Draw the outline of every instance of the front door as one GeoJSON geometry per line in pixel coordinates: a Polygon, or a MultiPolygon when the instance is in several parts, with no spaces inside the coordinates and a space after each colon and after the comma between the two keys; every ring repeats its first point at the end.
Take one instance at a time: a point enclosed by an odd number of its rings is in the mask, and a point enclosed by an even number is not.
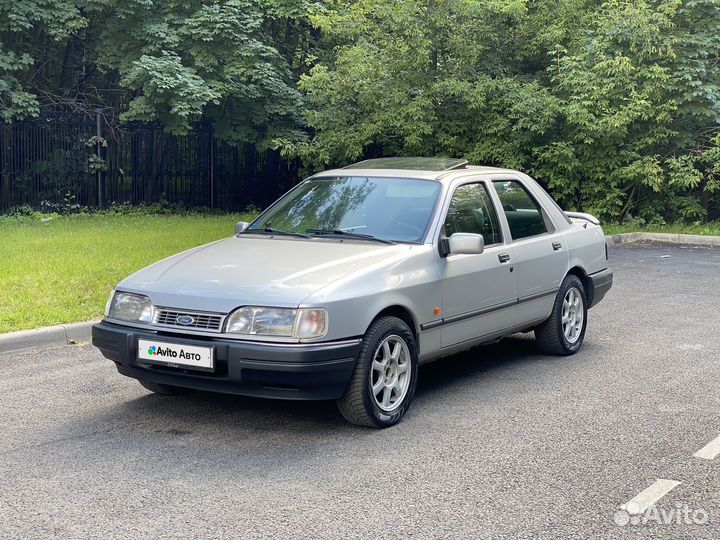
{"type": "Polygon", "coordinates": [[[488,188],[484,182],[474,182],[459,185],[453,193],[444,224],[443,234],[448,237],[457,232],[483,234],[485,249],[483,253],[470,255],[449,255],[438,260],[441,275],[443,323],[442,330],[442,346],[445,348],[498,332],[514,326],[517,297],[516,290],[516,279],[512,269],[513,247],[505,243],[496,210],[489,195],[488,188]]]}

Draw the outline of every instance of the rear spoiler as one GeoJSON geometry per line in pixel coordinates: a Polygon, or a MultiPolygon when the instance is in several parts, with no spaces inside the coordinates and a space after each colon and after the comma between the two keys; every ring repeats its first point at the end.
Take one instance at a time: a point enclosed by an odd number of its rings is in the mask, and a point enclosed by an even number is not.
{"type": "Polygon", "coordinates": [[[573,212],[565,211],[566,217],[573,219],[578,219],[586,221],[591,223],[595,225],[600,225],[600,221],[596,218],[590,214],[578,212],[573,212]]]}

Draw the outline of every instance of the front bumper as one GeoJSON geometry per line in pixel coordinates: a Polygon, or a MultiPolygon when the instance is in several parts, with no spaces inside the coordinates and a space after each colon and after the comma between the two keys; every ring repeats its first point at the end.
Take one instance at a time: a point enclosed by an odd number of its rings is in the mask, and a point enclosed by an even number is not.
{"type": "Polygon", "coordinates": [[[590,284],[590,303],[589,307],[592,307],[602,300],[613,284],[613,273],[609,268],[587,276],[590,284]]]}
{"type": "Polygon", "coordinates": [[[268,398],[310,400],[337,399],[342,395],[351,377],[361,340],[355,339],[339,342],[311,344],[269,344],[200,336],[181,336],[168,333],[122,326],[103,321],[92,327],[92,342],[105,357],[115,362],[118,372],[130,377],[168,385],[199,390],[268,398]],[[215,366],[213,372],[202,372],[147,364],[138,359],[138,339],[161,340],[166,342],[215,348],[215,366]]]}

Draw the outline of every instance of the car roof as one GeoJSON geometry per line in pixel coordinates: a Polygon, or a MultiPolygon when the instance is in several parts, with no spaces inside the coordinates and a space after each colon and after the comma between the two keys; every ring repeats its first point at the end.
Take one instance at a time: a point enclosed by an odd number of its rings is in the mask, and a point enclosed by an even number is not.
{"type": "Polygon", "coordinates": [[[441,158],[381,158],[377,159],[367,160],[342,168],[326,170],[315,174],[311,178],[350,176],[419,179],[442,181],[448,181],[454,178],[471,174],[483,174],[514,173],[518,172],[509,169],[486,166],[469,165],[466,160],[441,158]]]}
{"type": "Polygon", "coordinates": [[[388,169],[411,170],[434,171],[440,172],[464,167],[468,164],[467,160],[455,158],[431,157],[388,157],[382,158],[370,159],[346,166],[344,169],[388,169]]]}

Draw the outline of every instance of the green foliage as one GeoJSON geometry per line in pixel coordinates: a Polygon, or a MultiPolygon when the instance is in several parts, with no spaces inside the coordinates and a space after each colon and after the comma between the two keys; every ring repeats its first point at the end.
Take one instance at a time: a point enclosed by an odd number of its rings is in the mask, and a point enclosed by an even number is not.
{"type": "Polygon", "coordinates": [[[613,0],[603,5],[583,46],[573,53],[559,49],[553,52],[558,56],[548,68],[553,86],[553,92],[561,101],[562,140],[535,150],[539,163],[536,171],[566,205],[587,206],[604,217],[623,215],[628,193],[642,186],[658,192],[663,184],[663,172],[656,152],[672,135],[669,124],[678,105],[666,93],[671,70],[659,64],[661,60],[674,54],[669,33],[673,9],[669,2],[653,6],[641,1],[630,3],[613,0]],[[563,159],[562,170],[558,171],[555,166],[558,158],[563,159]],[[557,144],[562,144],[563,154],[557,152],[557,144]]]}
{"type": "Polygon", "coordinates": [[[117,16],[101,27],[97,61],[102,68],[120,73],[120,85],[131,90],[133,97],[123,115],[122,120],[159,121],[172,133],[186,134],[197,120],[208,119],[213,122],[217,136],[234,143],[251,142],[266,146],[272,138],[293,135],[298,124],[301,98],[295,86],[289,60],[278,51],[285,37],[272,30],[277,23],[291,28],[295,18],[305,16],[313,5],[300,2],[260,2],[253,0],[228,0],[221,2],[194,0],[179,2],[107,0],[101,13],[117,16]]]}
{"type": "Polygon", "coordinates": [[[336,54],[315,66],[299,83],[306,96],[305,120],[314,133],[306,140],[282,141],[286,153],[300,156],[313,168],[355,160],[363,156],[418,154],[464,156],[472,161],[525,169],[547,185],[565,207],[590,210],[605,218],[622,218],[643,211],[650,220],[679,219],[695,221],[718,211],[712,195],[719,191],[715,174],[720,166],[715,135],[720,117],[717,62],[720,57],[720,5],[713,0],[609,0],[602,3],[572,0],[498,2],[490,0],[366,0],[338,3],[313,19],[336,54]]]}
{"type": "Polygon", "coordinates": [[[121,109],[123,121],[158,121],[171,133],[186,134],[199,119],[214,123],[216,137],[238,144],[249,142],[264,146],[276,138],[297,136],[302,99],[296,87],[297,71],[303,69],[312,38],[307,16],[318,7],[307,0],[188,0],[176,3],[157,0],[31,0],[27,2],[0,1],[0,119],[10,121],[38,115],[40,103],[72,102],[75,107],[90,109],[98,105],[112,105],[121,109]],[[108,104],[101,95],[107,88],[116,91],[108,104]]]}
{"type": "Polygon", "coordinates": [[[372,154],[431,155],[435,154],[462,155],[478,160],[509,159],[520,165],[513,150],[542,130],[542,126],[530,125],[523,121],[527,114],[540,112],[540,122],[547,117],[536,94],[537,84],[524,85],[515,77],[503,75],[502,56],[506,47],[494,26],[513,23],[525,12],[525,1],[503,2],[491,0],[449,0],[422,2],[403,0],[388,3],[375,0],[366,1],[340,3],[337,10],[314,16],[314,20],[335,44],[337,56],[331,65],[318,64],[299,84],[307,96],[306,121],[315,132],[313,140],[286,147],[318,167],[329,163],[350,161],[372,154]],[[503,129],[518,118],[529,128],[529,133],[517,128],[521,141],[503,129]],[[496,123],[486,122],[493,117],[496,123]]]}
{"type": "MultiPolygon", "coordinates": [[[[280,147],[286,156],[302,158],[308,170],[386,155],[428,155],[462,156],[474,162],[524,169],[545,184],[566,208],[590,210],[606,220],[637,218],[652,223],[720,219],[720,3],[716,0],[92,0],[0,0],[0,121],[9,122],[38,114],[39,106],[60,102],[87,109],[108,105],[120,111],[124,121],[153,121],[175,134],[185,134],[199,121],[212,123],[216,137],[233,143],[280,147]]],[[[87,169],[95,172],[103,163],[88,162],[87,169]]]]}
{"type": "Polygon", "coordinates": [[[34,92],[28,91],[28,80],[33,76],[32,70],[38,58],[30,52],[37,42],[61,41],[84,27],[86,22],[74,0],[24,0],[19,2],[11,0],[0,0],[0,121],[10,121],[36,115],[39,111],[37,98],[34,92]]]}
{"type": "Polygon", "coordinates": [[[194,69],[183,66],[181,58],[173,53],[163,51],[160,57],[143,56],[132,62],[122,82],[127,87],[137,91],[139,95],[130,102],[128,111],[123,114],[123,120],[139,120],[152,121],[157,120],[163,123],[171,133],[184,134],[191,128],[191,122],[201,119],[204,108],[208,103],[219,104],[220,93],[208,87],[205,81],[198,75],[194,69]]]}

